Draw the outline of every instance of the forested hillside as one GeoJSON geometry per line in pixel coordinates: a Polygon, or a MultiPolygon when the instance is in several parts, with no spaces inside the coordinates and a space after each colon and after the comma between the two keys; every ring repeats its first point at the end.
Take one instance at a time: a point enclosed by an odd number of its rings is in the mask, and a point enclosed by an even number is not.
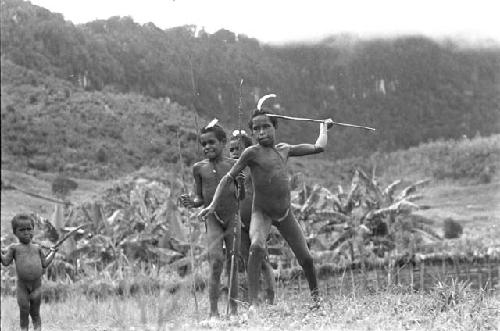
{"type": "Polygon", "coordinates": [[[133,93],[121,94],[97,91],[85,91],[67,81],[18,66],[6,59],[2,59],[1,68],[2,75],[1,88],[1,123],[2,169],[21,170],[27,168],[54,172],[61,171],[72,176],[98,179],[115,177],[129,173],[142,166],[161,166],[178,161],[178,134],[185,163],[192,163],[196,156],[196,139],[193,113],[184,107],[164,99],[157,99],[133,93]]]}
{"type": "MultiPolygon", "coordinates": [[[[262,45],[258,40],[226,30],[220,30],[212,34],[187,26],[163,30],[150,23],[142,25],[136,23],[129,17],[113,17],[78,25],[64,20],[63,16],[21,0],[1,0],[1,46],[2,62],[7,60],[47,77],[54,77],[89,92],[85,98],[118,94],[143,95],[149,97],[143,106],[154,113],[159,107],[149,105],[172,102],[193,109],[206,118],[218,117],[229,130],[236,126],[240,79],[244,78],[243,93],[245,115],[249,114],[258,98],[267,93],[275,93],[279,96],[274,105],[277,111],[291,115],[321,118],[332,117],[337,121],[354,123],[376,127],[375,133],[336,127],[327,156],[337,158],[366,154],[375,151],[389,151],[417,145],[421,142],[441,138],[492,134],[500,132],[500,48],[478,49],[462,48],[452,42],[438,42],[419,36],[364,41],[344,36],[332,36],[316,44],[277,46],[262,45]]],[[[314,141],[317,131],[316,125],[289,123],[281,124],[280,138],[291,142],[314,141]]],[[[26,106],[8,95],[21,92],[2,88],[2,117],[8,107],[19,109],[26,106]]],[[[29,108],[36,112],[54,112],[57,107],[44,105],[29,108]]],[[[17,85],[2,73],[2,85],[17,85]]],[[[162,113],[163,120],[175,124],[175,117],[162,113]]]]}

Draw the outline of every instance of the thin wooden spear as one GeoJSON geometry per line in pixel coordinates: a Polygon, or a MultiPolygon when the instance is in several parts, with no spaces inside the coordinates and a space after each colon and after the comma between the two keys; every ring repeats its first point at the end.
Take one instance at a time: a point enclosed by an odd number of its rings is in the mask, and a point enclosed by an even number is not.
{"type": "MultiPolygon", "coordinates": [[[[226,315],[229,316],[230,304],[233,299],[231,296],[231,291],[234,280],[235,256],[236,245],[237,229],[239,225],[237,221],[233,226],[233,240],[230,271],[229,282],[228,297],[226,311],[226,315]]],[[[238,128],[239,132],[238,143],[240,145],[240,149],[243,146],[242,142],[241,123],[242,101],[242,91],[243,79],[241,79],[240,84],[240,90],[238,110],[238,128]]],[[[240,201],[240,189],[237,185],[237,194],[238,214],[238,218],[240,217],[239,213],[240,201]]]]}
{"type": "MultiPolygon", "coordinates": [[[[290,116],[275,114],[267,114],[267,116],[289,120],[301,121],[316,122],[322,123],[326,121],[323,120],[313,119],[307,118],[303,118],[290,116]]],[[[344,126],[345,127],[359,128],[367,130],[375,131],[377,129],[369,127],[351,124],[331,121],[329,124],[329,128],[332,125],[344,126]]],[[[258,101],[257,108],[260,110],[263,104],[267,99],[271,98],[275,98],[277,96],[274,94],[269,94],[264,96],[258,101]]]]}
{"type": "MultiPolygon", "coordinates": [[[[274,114],[266,114],[267,116],[289,120],[301,121],[316,122],[322,123],[325,121],[323,120],[314,119],[295,117],[282,115],[274,114]]],[[[346,123],[336,122],[332,122],[333,125],[343,126],[346,127],[359,128],[367,130],[375,131],[377,129],[370,127],[357,125],[346,123]]]]}
{"type": "MultiPolygon", "coordinates": [[[[195,263],[193,247],[192,238],[192,233],[190,219],[191,221],[190,211],[191,210],[187,209],[188,216],[187,219],[189,234],[190,255],[192,274],[192,290],[194,298],[195,303],[195,307],[196,319],[199,320],[199,313],[198,302],[196,292],[196,280],[195,263]]],[[[181,165],[181,178],[184,195],[187,193],[186,185],[184,179],[184,164],[182,155],[180,137],[177,129],[176,134],[178,145],[179,160],[181,165]]]]}
{"type": "MultiPolygon", "coordinates": [[[[188,58],[188,59],[190,67],[190,72],[193,97],[193,106],[195,117],[195,124],[196,134],[197,136],[200,132],[199,127],[199,123],[198,112],[196,106],[196,105],[198,98],[198,94],[195,81],[193,66],[190,54],[188,58]]],[[[197,141],[197,156],[199,156],[200,152],[200,145],[198,142],[198,138],[197,141]]]]}

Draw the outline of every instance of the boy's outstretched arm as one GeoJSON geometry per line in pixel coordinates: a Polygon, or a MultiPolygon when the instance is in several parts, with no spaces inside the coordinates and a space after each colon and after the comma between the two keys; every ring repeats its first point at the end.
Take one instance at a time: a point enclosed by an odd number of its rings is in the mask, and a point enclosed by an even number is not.
{"type": "Polygon", "coordinates": [[[6,266],[10,265],[14,257],[15,250],[13,246],[12,245],[7,248],[7,252],[5,254],[1,253],[1,261],[2,265],[6,266]]]}
{"type": "Polygon", "coordinates": [[[320,130],[319,135],[315,143],[316,144],[304,144],[294,145],[290,146],[289,156],[300,156],[314,154],[318,153],[323,152],[326,147],[327,143],[327,134],[328,126],[332,127],[332,123],[333,123],[332,119],[328,119],[321,123],[320,124],[320,130]]]}
{"type": "Polygon", "coordinates": [[[53,260],[55,256],[55,254],[58,249],[51,249],[49,253],[46,256],[43,252],[41,248],[39,248],[39,252],[41,260],[42,266],[43,268],[47,268],[53,260]]]}

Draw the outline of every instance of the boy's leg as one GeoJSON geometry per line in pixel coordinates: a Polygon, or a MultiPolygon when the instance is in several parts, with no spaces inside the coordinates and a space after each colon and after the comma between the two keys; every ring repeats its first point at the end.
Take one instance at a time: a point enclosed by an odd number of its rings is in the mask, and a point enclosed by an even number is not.
{"type": "Polygon", "coordinates": [[[251,243],[249,233],[249,229],[247,228],[243,228],[242,226],[241,231],[240,250],[240,254],[242,262],[242,265],[240,265],[240,270],[243,270],[245,273],[247,269],[247,265],[249,254],[250,245],[251,243]]]}
{"type": "Polygon", "coordinates": [[[259,279],[262,263],[266,255],[266,241],[271,225],[272,221],[269,217],[255,208],[252,213],[252,220],[250,226],[250,235],[251,243],[247,267],[248,281],[248,290],[249,302],[251,305],[258,304],[259,279]]]}
{"type": "Polygon", "coordinates": [[[247,266],[249,254],[250,244],[249,229],[247,228],[241,227],[240,253],[240,257],[238,266],[239,268],[239,272],[245,273],[245,276],[242,280],[240,276],[239,283],[240,289],[242,288],[244,289],[243,293],[239,292],[239,296],[243,298],[243,300],[248,300],[246,275],[247,271],[247,266]]]}
{"type": "Polygon", "coordinates": [[[26,330],[27,331],[29,327],[30,303],[29,295],[27,285],[24,281],[17,279],[17,285],[16,294],[20,312],[20,327],[22,331],[26,330]]]}
{"type": "MultiPolygon", "coordinates": [[[[240,246],[241,230],[241,225],[239,221],[238,215],[235,215],[234,219],[229,223],[224,236],[225,244],[227,249],[226,264],[228,279],[228,289],[230,285],[228,300],[230,299],[238,299],[238,262],[240,246]],[[233,254],[235,254],[233,272],[233,280],[231,284],[229,284],[231,276],[231,260],[233,254]],[[235,251],[233,253],[233,243],[235,239],[234,247],[235,251]],[[236,234],[233,232],[236,228],[236,234]]],[[[237,303],[235,300],[231,300],[230,305],[231,314],[237,314],[237,303]]]]}
{"type": "Polygon", "coordinates": [[[304,235],[300,227],[293,214],[290,212],[286,218],[276,225],[281,234],[290,246],[303,270],[306,278],[308,282],[311,293],[314,299],[318,298],[319,293],[315,268],[314,269],[313,259],[311,255],[304,235]]]}
{"type": "Polygon", "coordinates": [[[224,260],[222,244],[224,236],[224,231],[219,221],[215,219],[214,215],[210,215],[207,220],[207,239],[209,262],[210,266],[209,289],[210,316],[218,316],[218,304],[220,281],[221,275],[222,273],[224,260]]]}
{"type": "Polygon", "coordinates": [[[30,295],[30,313],[35,331],[40,331],[41,329],[41,319],[40,315],[41,297],[41,278],[40,281],[37,285],[38,285],[33,291],[30,295]]]}
{"type": "Polygon", "coordinates": [[[268,256],[267,254],[262,264],[262,272],[264,280],[265,289],[266,295],[266,300],[268,304],[274,304],[275,282],[273,269],[269,261],[268,256]]]}

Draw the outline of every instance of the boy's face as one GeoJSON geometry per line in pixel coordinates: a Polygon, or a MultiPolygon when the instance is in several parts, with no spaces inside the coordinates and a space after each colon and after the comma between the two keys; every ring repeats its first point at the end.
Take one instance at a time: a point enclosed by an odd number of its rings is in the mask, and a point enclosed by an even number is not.
{"type": "Polygon", "coordinates": [[[218,140],[214,132],[207,132],[200,135],[200,142],[203,148],[205,156],[209,159],[213,159],[217,158],[221,156],[225,145],[225,141],[218,140]]]}
{"type": "Polygon", "coordinates": [[[22,219],[17,221],[17,224],[16,229],[14,233],[21,243],[26,244],[30,243],[33,237],[33,234],[34,230],[30,220],[28,219],[22,219]]]}
{"type": "Polygon", "coordinates": [[[229,144],[229,147],[230,157],[234,159],[238,159],[243,151],[244,149],[243,144],[239,139],[237,140],[231,140],[229,144]]]}
{"type": "Polygon", "coordinates": [[[258,115],[252,119],[252,133],[253,135],[260,145],[265,146],[273,146],[275,137],[275,129],[269,117],[265,115],[258,115]]]}

